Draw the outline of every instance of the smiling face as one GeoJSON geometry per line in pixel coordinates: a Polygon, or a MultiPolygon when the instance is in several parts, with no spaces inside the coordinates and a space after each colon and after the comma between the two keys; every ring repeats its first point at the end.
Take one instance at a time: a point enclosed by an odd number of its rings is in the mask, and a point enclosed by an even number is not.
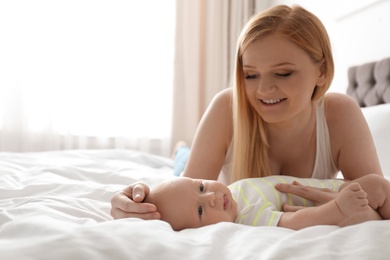
{"type": "Polygon", "coordinates": [[[172,228],[177,231],[187,228],[196,228],[221,222],[234,222],[237,212],[237,207],[236,203],[232,197],[230,190],[222,183],[215,181],[193,179],[184,177],[180,177],[167,180],[159,184],[148,196],[146,201],[155,204],[159,213],[161,214],[161,219],[171,224],[172,228]]]}
{"type": "Polygon", "coordinates": [[[263,120],[269,123],[274,123],[294,117],[305,111],[311,112],[311,104],[314,88],[317,86],[321,87],[325,82],[325,74],[321,72],[321,67],[322,63],[313,61],[306,52],[293,43],[284,35],[278,33],[274,33],[251,43],[243,53],[242,59],[245,82],[245,89],[246,95],[252,107],[259,113],[263,120]]]}

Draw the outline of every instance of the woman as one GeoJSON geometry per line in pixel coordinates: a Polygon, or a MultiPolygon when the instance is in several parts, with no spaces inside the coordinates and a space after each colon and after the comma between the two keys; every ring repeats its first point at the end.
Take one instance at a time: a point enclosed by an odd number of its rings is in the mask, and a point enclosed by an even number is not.
{"type": "MultiPolygon", "coordinates": [[[[326,30],[318,18],[306,10],[298,6],[283,6],[276,6],[254,16],[243,29],[238,41],[234,86],[217,94],[206,111],[198,127],[191,150],[190,156],[183,176],[200,179],[220,180],[228,184],[239,179],[275,175],[286,175],[305,178],[335,178],[338,171],[342,173],[345,179],[352,180],[368,174],[382,174],[371,133],[358,105],[348,96],[334,93],[325,95],[333,79],[334,69],[330,43],[326,30]]],[[[137,217],[148,219],[161,217],[153,204],[140,204],[150,191],[143,186],[131,185],[114,196],[111,213],[114,218],[137,217]]],[[[332,195],[297,185],[283,185],[281,191],[302,195],[321,204],[327,201],[332,195]]]]}

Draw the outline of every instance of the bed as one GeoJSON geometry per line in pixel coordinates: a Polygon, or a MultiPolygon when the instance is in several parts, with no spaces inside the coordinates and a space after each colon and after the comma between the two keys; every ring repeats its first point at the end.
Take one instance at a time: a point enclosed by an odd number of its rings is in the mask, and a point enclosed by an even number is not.
{"type": "MultiPolygon", "coordinates": [[[[168,224],[159,220],[149,221],[138,219],[112,220],[110,213],[110,200],[117,191],[136,181],[143,181],[152,186],[167,178],[174,178],[172,159],[132,150],[69,150],[61,151],[26,153],[0,153],[0,259],[247,259],[384,259],[390,255],[390,220],[382,221],[372,221],[343,228],[322,225],[308,228],[298,231],[273,227],[253,227],[229,223],[222,223],[197,229],[191,229],[174,232],[168,224]]],[[[390,179],[390,104],[378,104],[362,108],[374,137],[382,167],[387,179],[390,179]]]]}

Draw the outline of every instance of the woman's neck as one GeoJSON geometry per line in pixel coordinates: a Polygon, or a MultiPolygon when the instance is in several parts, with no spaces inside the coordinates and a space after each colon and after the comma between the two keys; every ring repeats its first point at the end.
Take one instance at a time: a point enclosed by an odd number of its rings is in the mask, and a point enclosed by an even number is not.
{"type": "Polygon", "coordinates": [[[267,122],[266,127],[268,135],[268,141],[271,147],[274,145],[280,144],[287,145],[303,141],[303,139],[309,139],[306,137],[310,137],[315,134],[316,124],[316,111],[315,104],[313,101],[310,106],[307,106],[307,108],[292,118],[286,120],[281,122],[269,124],[267,122]]]}

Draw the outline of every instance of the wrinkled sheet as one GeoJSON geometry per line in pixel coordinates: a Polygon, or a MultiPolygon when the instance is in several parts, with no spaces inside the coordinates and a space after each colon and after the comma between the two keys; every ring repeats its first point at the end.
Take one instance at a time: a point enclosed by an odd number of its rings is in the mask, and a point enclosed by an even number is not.
{"type": "Polygon", "coordinates": [[[74,150],[72,151],[29,153],[0,153],[0,259],[199,259],[386,259],[390,254],[390,221],[372,221],[343,228],[332,226],[316,226],[297,231],[274,227],[252,227],[230,223],[222,223],[197,229],[191,229],[174,232],[167,223],[158,220],[148,221],[137,219],[112,220],[110,213],[110,200],[115,193],[127,185],[136,181],[143,181],[152,186],[167,178],[174,178],[171,159],[129,150],[74,150]]]}

